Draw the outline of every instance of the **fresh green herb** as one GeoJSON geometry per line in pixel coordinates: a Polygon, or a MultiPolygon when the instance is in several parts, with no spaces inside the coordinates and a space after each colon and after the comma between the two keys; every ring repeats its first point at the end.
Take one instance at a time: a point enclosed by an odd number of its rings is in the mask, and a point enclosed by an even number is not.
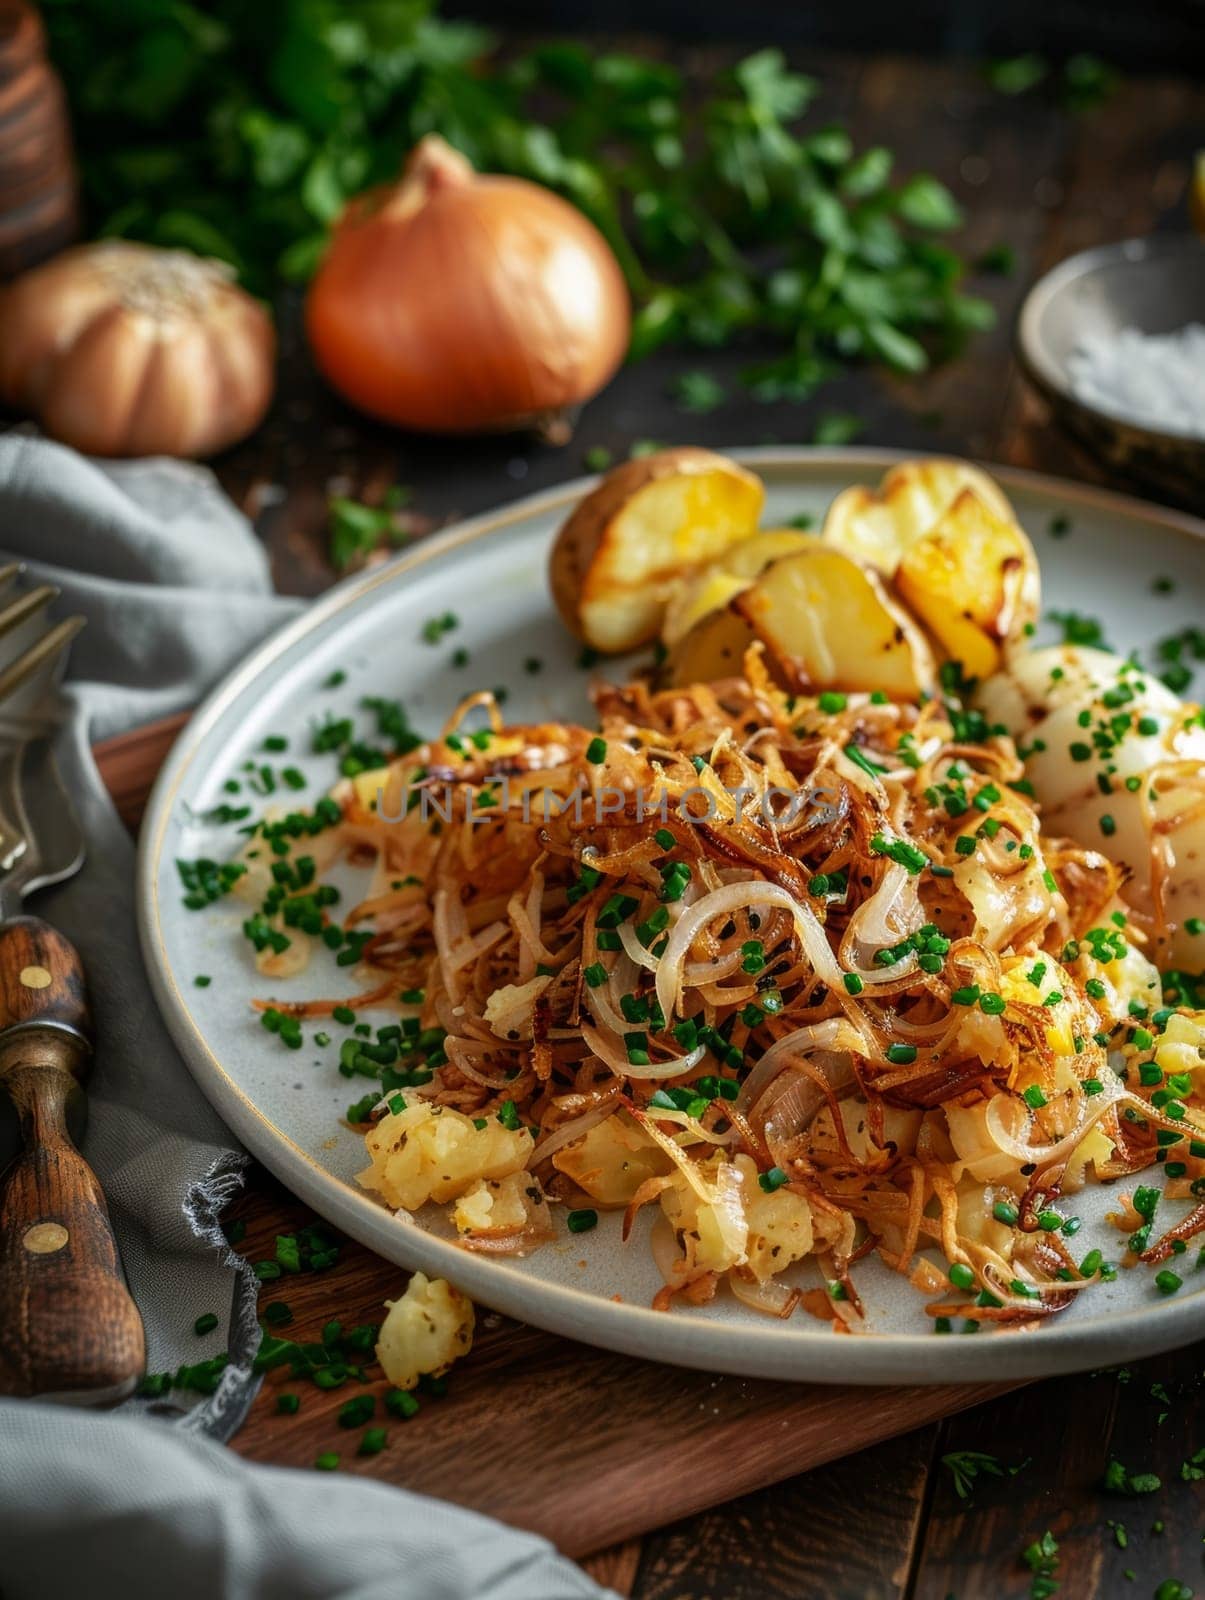
{"type": "Polygon", "coordinates": [[[850,413],[827,413],[819,419],[813,434],[813,442],[819,446],[838,446],[850,443],[863,431],[864,423],[859,417],[850,413]]]}
{"type": "Polygon", "coordinates": [[[1115,68],[1091,53],[1081,52],[1070,57],[1063,66],[1059,88],[1059,97],[1065,107],[1071,111],[1082,112],[1094,109],[1114,94],[1121,81],[1120,75],[1115,68]]]}
{"type": "Polygon", "coordinates": [[[1022,1559],[1033,1575],[1030,1586],[1030,1600],[1050,1600],[1060,1586],[1055,1574],[1058,1564],[1058,1543],[1048,1529],[1042,1535],[1022,1552],[1022,1559]]]}
{"type": "Polygon", "coordinates": [[[1012,96],[1024,93],[1044,80],[1050,71],[1050,65],[1046,58],[1034,52],[989,62],[986,71],[987,81],[997,92],[1012,96]]]}
{"type": "MultiPolygon", "coordinates": [[[[410,498],[410,491],[402,486],[394,486],[384,496],[379,506],[371,506],[347,497],[334,496],[328,503],[328,553],[331,564],[337,571],[343,571],[383,546],[394,546],[404,543],[410,536],[411,531],[399,514],[410,498]]],[[[328,680],[326,687],[336,686],[328,680]]]]}
{"type": "Polygon", "coordinates": [[[1115,1457],[1109,1461],[1104,1477],[1103,1486],[1107,1492],[1124,1495],[1132,1495],[1158,1492],[1162,1485],[1161,1479],[1154,1473],[1129,1474],[1127,1470],[1115,1457]]]}
{"type": "Polygon", "coordinates": [[[176,867],[185,891],[183,903],[189,910],[199,910],[224,896],[247,871],[246,864],[232,862],[218,863],[206,857],[193,860],[176,859],[176,867]]]}
{"type": "Polygon", "coordinates": [[[1052,611],[1048,614],[1050,620],[1058,625],[1062,632],[1062,641],[1067,644],[1110,649],[1109,645],[1105,643],[1103,627],[1100,620],[1069,611],[1052,611]]]}
{"type": "Polygon", "coordinates": [[[423,642],[433,645],[438,643],[446,634],[454,630],[459,625],[459,620],[453,612],[446,612],[426,620],[421,630],[421,637],[423,642]]]}
{"type": "Polygon", "coordinates": [[[859,746],[852,742],[844,747],[844,754],[856,765],[870,776],[877,778],[887,770],[870,759],[859,746]]]}
{"type": "Polygon", "coordinates": [[[386,1410],[392,1415],[407,1421],[417,1415],[420,1409],[420,1401],[409,1391],[393,1389],[386,1393],[384,1401],[386,1410]]]}
{"type": "MultiPolygon", "coordinates": [[[[801,124],[820,88],[769,48],[748,57],[716,81],[700,104],[673,64],[557,41],[494,62],[490,35],[471,23],[439,17],[431,0],[344,0],[335,19],[322,5],[292,8],[280,28],[263,28],[257,9],[214,12],[193,0],[162,7],[113,7],[100,0],[46,8],[52,53],[68,87],[87,203],[97,233],[141,238],[230,260],[256,292],[267,295],[279,278],[305,279],[320,261],[329,228],[351,194],[397,173],[399,153],[436,128],[482,169],[508,172],[555,188],[593,218],[616,252],[636,299],[631,352],[638,357],[671,340],[713,348],[736,334],[761,330],[778,339],[781,354],[746,374],[756,398],[805,399],[838,365],[867,357],[908,373],[928,365],[927,343],[943,351],[991,320],[990,307],[959,292],[962,262],[931,236],[959,227],[962,213],[947,189],[928,173],[894,180],[887,149],[855,150],[845,127],[801,124]]],[[[356,525],[350,543],[357,554],[377,532],[356,525]]],[[[1087,75],[1080,65],[1076,92],[1087,93],[1087,75]]]]}
{"type": "Polygon", "coordinates": [[[376,1403],[375,1398],[371,1395],[366,1394],[357,1396],[340,1407],[337,1416],[338,1423],[341,1427],[349,1429],[361,1426],[374,1416],[376,1403]]]}
{"type": "Polygon", "coordinates": [[[975,260],[975,269],[980,272],[1005,277],[1013,275],[1016,267],[1016,255],[1012,247],[1006,244],[999,244],[988,249],[975,260]]]}
{"type": "Polygon", "coordinates": [[[680,409],[690,414],[706,414],[720,407],[727,398],[727,392],[723,384],[712,375],[704,371],[689,371],[679,375],[671,386],[671,392],[680,409]]]}
{"type": "Polygon", "coordinates": [[[951,1472],[956,1492],[961,1499],[968,1499],[973,1491],[976,1478],[982,1474],[1003,1477],[1003,1469],[997,1458],[989,1454],[975,1451],[961,1451],[942,1455],[941,1464],[951,1472]]]}

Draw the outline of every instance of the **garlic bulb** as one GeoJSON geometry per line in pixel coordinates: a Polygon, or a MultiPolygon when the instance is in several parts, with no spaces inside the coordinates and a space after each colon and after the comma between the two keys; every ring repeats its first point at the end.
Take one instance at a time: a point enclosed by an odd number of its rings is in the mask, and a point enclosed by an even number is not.
{"type": "Polygon", "coordinates": [[[32,415],[49,435],[86,453],[107,456],[208,456],[242,439],[263,420],[274,390],[275,335],[267,310],[237,286],[226,263],[116,239],[73,249],[30,271],[0,293],[0,399],[32,415]]]}

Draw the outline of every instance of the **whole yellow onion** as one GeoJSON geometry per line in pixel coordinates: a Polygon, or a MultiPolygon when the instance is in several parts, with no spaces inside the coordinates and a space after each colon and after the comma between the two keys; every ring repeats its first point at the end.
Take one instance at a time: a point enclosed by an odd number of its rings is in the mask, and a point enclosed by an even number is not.
{"type": "Polygon", "coordinates": [[[275,337],[271,320],[263,306],[233,283],[234,272],[223,262],[115,239],[73,249],[26,273],[0,293],[0,399],[33,415],[48,434],[87,453],[105,456],[208,456],[247,436],[262,420],[274,392],[275,337]]]}
{"type": "Polygon", "coordinates": [[[615,255],[592,223],[557,194],[518,178],[477,175],[466,159],[433,134],[415,146],[400,181],[371,190],[351,201],[336,228],[328,252],[308,292],[305,326],[317,364],[334,387],[356,406],[387,421],[424,432],[461,433],[519,426],[546,418],[590,397],[611,378],[626,353],[630,326],[630,301],[615,255]]]}

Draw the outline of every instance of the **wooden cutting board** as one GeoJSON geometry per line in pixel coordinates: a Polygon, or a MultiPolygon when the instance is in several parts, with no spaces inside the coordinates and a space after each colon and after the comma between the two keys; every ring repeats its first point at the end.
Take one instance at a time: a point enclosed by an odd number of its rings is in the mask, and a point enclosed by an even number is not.
{"type": "MultiPolygon", "coordinates": [[[[421,1411],[410,1421],[395,1420],[383,1411],[384,1380],[369,1385],[378,1402],[373,1424],[387,1426],[389,1442],[381,1453],[361,1458],[356,1452],[365,1428],[342,1429],[338,1410],[361,1386],[325,1391],[271,1372],[232,1447],[251,1459],[309,1468],[321,1452],[338,1451],[340,1468],[450,1500],[545,1535],[571,1556],[582,1556],[1006,1392],[1010,1384],[876,1389],[780,1383],[677,1369],[594,1349],[479,1309],[474,1349],[452,1372],[445,1398],[421,1397],[421,1411]],[[282,1392],[301,1397],[295,1416],[276,1409],[282,1392]]],[[[347,1327],[381,1321],[385,1302],[404,1291],[406,1273],[348,1240],[333,1269],[268,1283],[260,1302],[285,1301],[294,1320],[274,1331],[300,1342],[314,1341],[333,1317],[347,1327]]],[[[124,818],[135,826],[159,766],[185,718],[172,718],[96,747],[97,764],[124,818]]],[[[311,1213],[258,1168],[232,1214],[247,1225],[242,1248],[252,1261],[273,1258],[275,1237],[314,1219],[311,1213]]]]}

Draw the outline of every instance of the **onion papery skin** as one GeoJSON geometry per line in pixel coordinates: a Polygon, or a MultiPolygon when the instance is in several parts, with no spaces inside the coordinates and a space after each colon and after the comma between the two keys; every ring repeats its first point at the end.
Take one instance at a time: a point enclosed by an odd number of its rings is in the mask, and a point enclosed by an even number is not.
{"type": "Polygon", "coordinates": [[[410,430],[454,434],[503,430],[528,424],[588,399],[612,377],[626,354],[630,328],[630,299],[618,264],[601,234],[584,215],[551,191],[518,178],[476,175],[462,158],[432,135],[415,148],[401,182],[369,191],[349,203],[306,298],[306,329],[315,360],[330,384],[362,411],[410,430]]]}

